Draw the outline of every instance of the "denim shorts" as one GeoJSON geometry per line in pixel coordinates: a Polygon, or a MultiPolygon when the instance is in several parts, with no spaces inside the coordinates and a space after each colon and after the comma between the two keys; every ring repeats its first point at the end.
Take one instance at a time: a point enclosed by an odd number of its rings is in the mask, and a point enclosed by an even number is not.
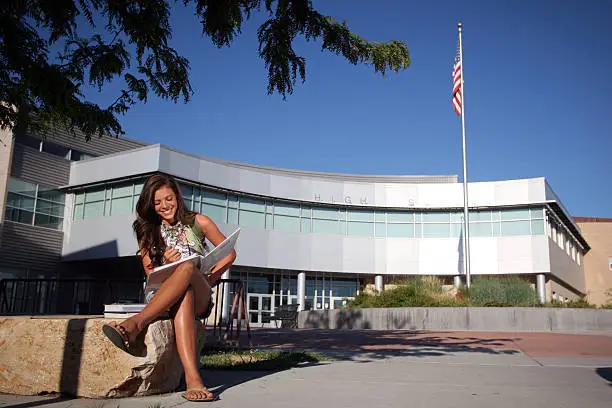
{"type": "MultiPolygon", "coordinates": [[[[206,319],[207,318],[211,315],[213,307],[214,307],[214,302],[212,299],[213,292],[211,289],[210,294],[210,300],[207,308],[203,314],[199,316],[195,316],[202,319],[206,319]]],[[[153,289],[145,293],[145,303],[149,303],[151,299],[154,295],[156,293],[157,289],[153,289]]]]}

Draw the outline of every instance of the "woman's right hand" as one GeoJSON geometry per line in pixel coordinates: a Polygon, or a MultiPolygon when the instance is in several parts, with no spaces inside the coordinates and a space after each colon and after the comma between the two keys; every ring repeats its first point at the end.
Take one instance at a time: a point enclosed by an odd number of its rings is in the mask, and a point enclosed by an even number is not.
{"type": "Polygon", "coordinates": [[[163,256],[165,263],[170,263],[178,261],[181,259],[181,255],[179,251],[175,248],[167,248],[164,253],[163,256]]]}

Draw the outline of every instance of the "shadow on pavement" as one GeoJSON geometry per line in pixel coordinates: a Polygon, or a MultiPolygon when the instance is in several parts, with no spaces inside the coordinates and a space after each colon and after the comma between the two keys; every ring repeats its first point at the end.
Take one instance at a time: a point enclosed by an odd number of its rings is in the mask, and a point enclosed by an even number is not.
{"type": "Polygon", "coordinates": [[[256,347],[287,349],[301,349],[324,350],[333,352],[333,358],[341,360],[361,360],[361,356],[366,355],[371,359],[384,359],[393,356],[403,356],[424,357],[441,356],[462,352],[469,353],[473,352],[497,355],[514,355],[521,354],[515,338],[508,336],[491,337],[487,338],[455,335],[451,332],[437,333],[415,330],[376,331],[370,330],[330,330],[306,329],[289,331],[259,330],[254,332],[254,343],[256,347]]]}
{"type": "Polygon", "coordinates": [[[596,369],[596,373],[601,377],[610,383],[608,385],[612,387],[612,367],[600,367],[596,369]]]}
{"type": "Polygon", "coordinates": [[[31,407],[44,406],[52,404],[74,400],[76,401],[76,399],[72,397],[59,395],[60,394],[54,394],[48,398],[37,396],[32,397],[24,396],[15,396],[15,405],[9,402],[2,405],[3,408],[26,408],[31,407]],[[25,403],[24,400],[28,400],[25,403]]]}
{"type": "Polygon", "coordinates": [[[208,369],[204,370],[201,370],[202,376],[206,385],[215,395],[219,395],[228,389],[249,381],[261,378],[277,372],[279,371],[257,371],[225,370],[213,370],[208,369]]]}

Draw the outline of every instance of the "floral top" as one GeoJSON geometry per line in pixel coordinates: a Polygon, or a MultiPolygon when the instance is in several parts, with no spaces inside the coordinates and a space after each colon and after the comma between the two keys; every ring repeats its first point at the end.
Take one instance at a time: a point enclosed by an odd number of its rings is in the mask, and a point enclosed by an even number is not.
{"type": "Polygon", "coordinates": [[[196,235],[190,226],[184,225],[179,221],[173,226],[163,223],[161,225],[161,235],[164,240],[167,247],[177,249],[181,255],[181,259],[187,257],[196,253],[201,255],[205,255],[205,246],[196,235]]]}

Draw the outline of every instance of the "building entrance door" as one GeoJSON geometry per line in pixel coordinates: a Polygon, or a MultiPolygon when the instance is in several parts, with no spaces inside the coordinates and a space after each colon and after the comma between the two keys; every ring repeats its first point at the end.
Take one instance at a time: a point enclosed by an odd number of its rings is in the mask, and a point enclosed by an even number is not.
{"type": "Polygon", "coordinates": [[[274,309],[273,300],[273,295],[267,294],[249,293],[247,296],[247,304],[248,308],[249,322],[254,325],[260,325],[269,324],[272,319],[272,313],[274,309]]]}

